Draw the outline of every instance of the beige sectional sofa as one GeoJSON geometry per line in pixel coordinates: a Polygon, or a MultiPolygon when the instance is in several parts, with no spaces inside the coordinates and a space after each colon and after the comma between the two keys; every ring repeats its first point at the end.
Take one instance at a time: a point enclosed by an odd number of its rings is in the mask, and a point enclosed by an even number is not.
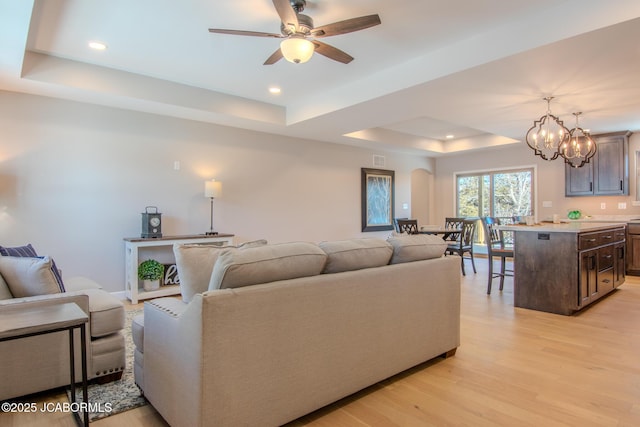
{"type": "Polygon", "coordinates": [[[404,236],[388,240],[364,239],[335,242],[264,245],[234,249],[174,247],[184,292],[183,299],[165,298],[145,303],[144,316],[134,319],[133,333],[136,350],[135,378],[146,397],[171,426],[277,426],[297,418],[391,376],[437,356],[454,354],[459,344],[460,312],[460,273],[458,256],[442,256],[446,246],[441,239],[431,236],[404,236]]]}
{"type": "MultiPolygon", "coordinates": [[[[79,277],[65,279],[62,293],[51,271],[53,262],[47,257],[26,257],[0,256],[0,311],[7,313],[68,302],[75,303],[90,316],[87,331],[87,366],[89,379],[113,380],[121,376],[125,366],[125,346],[123,332],[125,320],[124,305],[119,299],[101,289],[99,285],[87,278],[79,277]]],[[[0,400],[16,397],[68,385],[70,380],[69,369],[69,352],[68,333],[65,331],[10,341],[0,342],[0,400]]],[[[76,379],[81,379],[80,334],[76,331],[76,379]]]]}

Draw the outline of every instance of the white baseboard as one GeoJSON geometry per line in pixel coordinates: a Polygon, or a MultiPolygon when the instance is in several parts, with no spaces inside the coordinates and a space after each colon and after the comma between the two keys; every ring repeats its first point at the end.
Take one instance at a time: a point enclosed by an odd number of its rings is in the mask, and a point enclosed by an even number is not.
{"type": "Polygon", "coordinates": [[[127,296],[126,291],[119,291],[117,292],[111,292],[112,295],[121,300],[127,300],[127,296]]]}

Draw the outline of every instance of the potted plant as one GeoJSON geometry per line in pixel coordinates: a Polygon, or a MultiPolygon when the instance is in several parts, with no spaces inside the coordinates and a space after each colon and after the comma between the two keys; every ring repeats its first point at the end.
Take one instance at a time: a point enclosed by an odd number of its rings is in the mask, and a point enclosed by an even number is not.
{"type": "Polygon", "coordinates": [[[143,287],[145,291],[151,291],[159,289],[160,284],[159,282],[162,277],[163,279],[164,271],[164,265],[157,261],[152,259],[143,261],[138,268],[138,278],[143,281],[143,287]]]}

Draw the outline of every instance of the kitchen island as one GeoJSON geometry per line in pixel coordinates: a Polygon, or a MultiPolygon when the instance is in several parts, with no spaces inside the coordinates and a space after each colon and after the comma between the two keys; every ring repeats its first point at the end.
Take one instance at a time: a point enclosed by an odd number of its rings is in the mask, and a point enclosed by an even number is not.
{"type": "Polygon", "coordinates": [[[531,226],[519,225],[501,225],[500,230],[514,232],[514,306],[565,315],[572,315],[615,289],[625,281],[625,223],[568,222],[559,224],[545,223],[531,226]]]}

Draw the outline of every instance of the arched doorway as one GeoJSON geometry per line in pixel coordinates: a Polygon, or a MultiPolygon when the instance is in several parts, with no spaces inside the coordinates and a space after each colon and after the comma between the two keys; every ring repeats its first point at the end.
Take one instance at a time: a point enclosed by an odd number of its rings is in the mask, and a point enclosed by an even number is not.
{"type": "Polygon", "coordinates": [[[434,219],[435,212],[434,211],[433,195],[434,189],[434,177],[432,173],[425,169],[416,169],[411,172],[411,217],[418,220],[418,224],[423,225],[431,224],[434,219]]]}

